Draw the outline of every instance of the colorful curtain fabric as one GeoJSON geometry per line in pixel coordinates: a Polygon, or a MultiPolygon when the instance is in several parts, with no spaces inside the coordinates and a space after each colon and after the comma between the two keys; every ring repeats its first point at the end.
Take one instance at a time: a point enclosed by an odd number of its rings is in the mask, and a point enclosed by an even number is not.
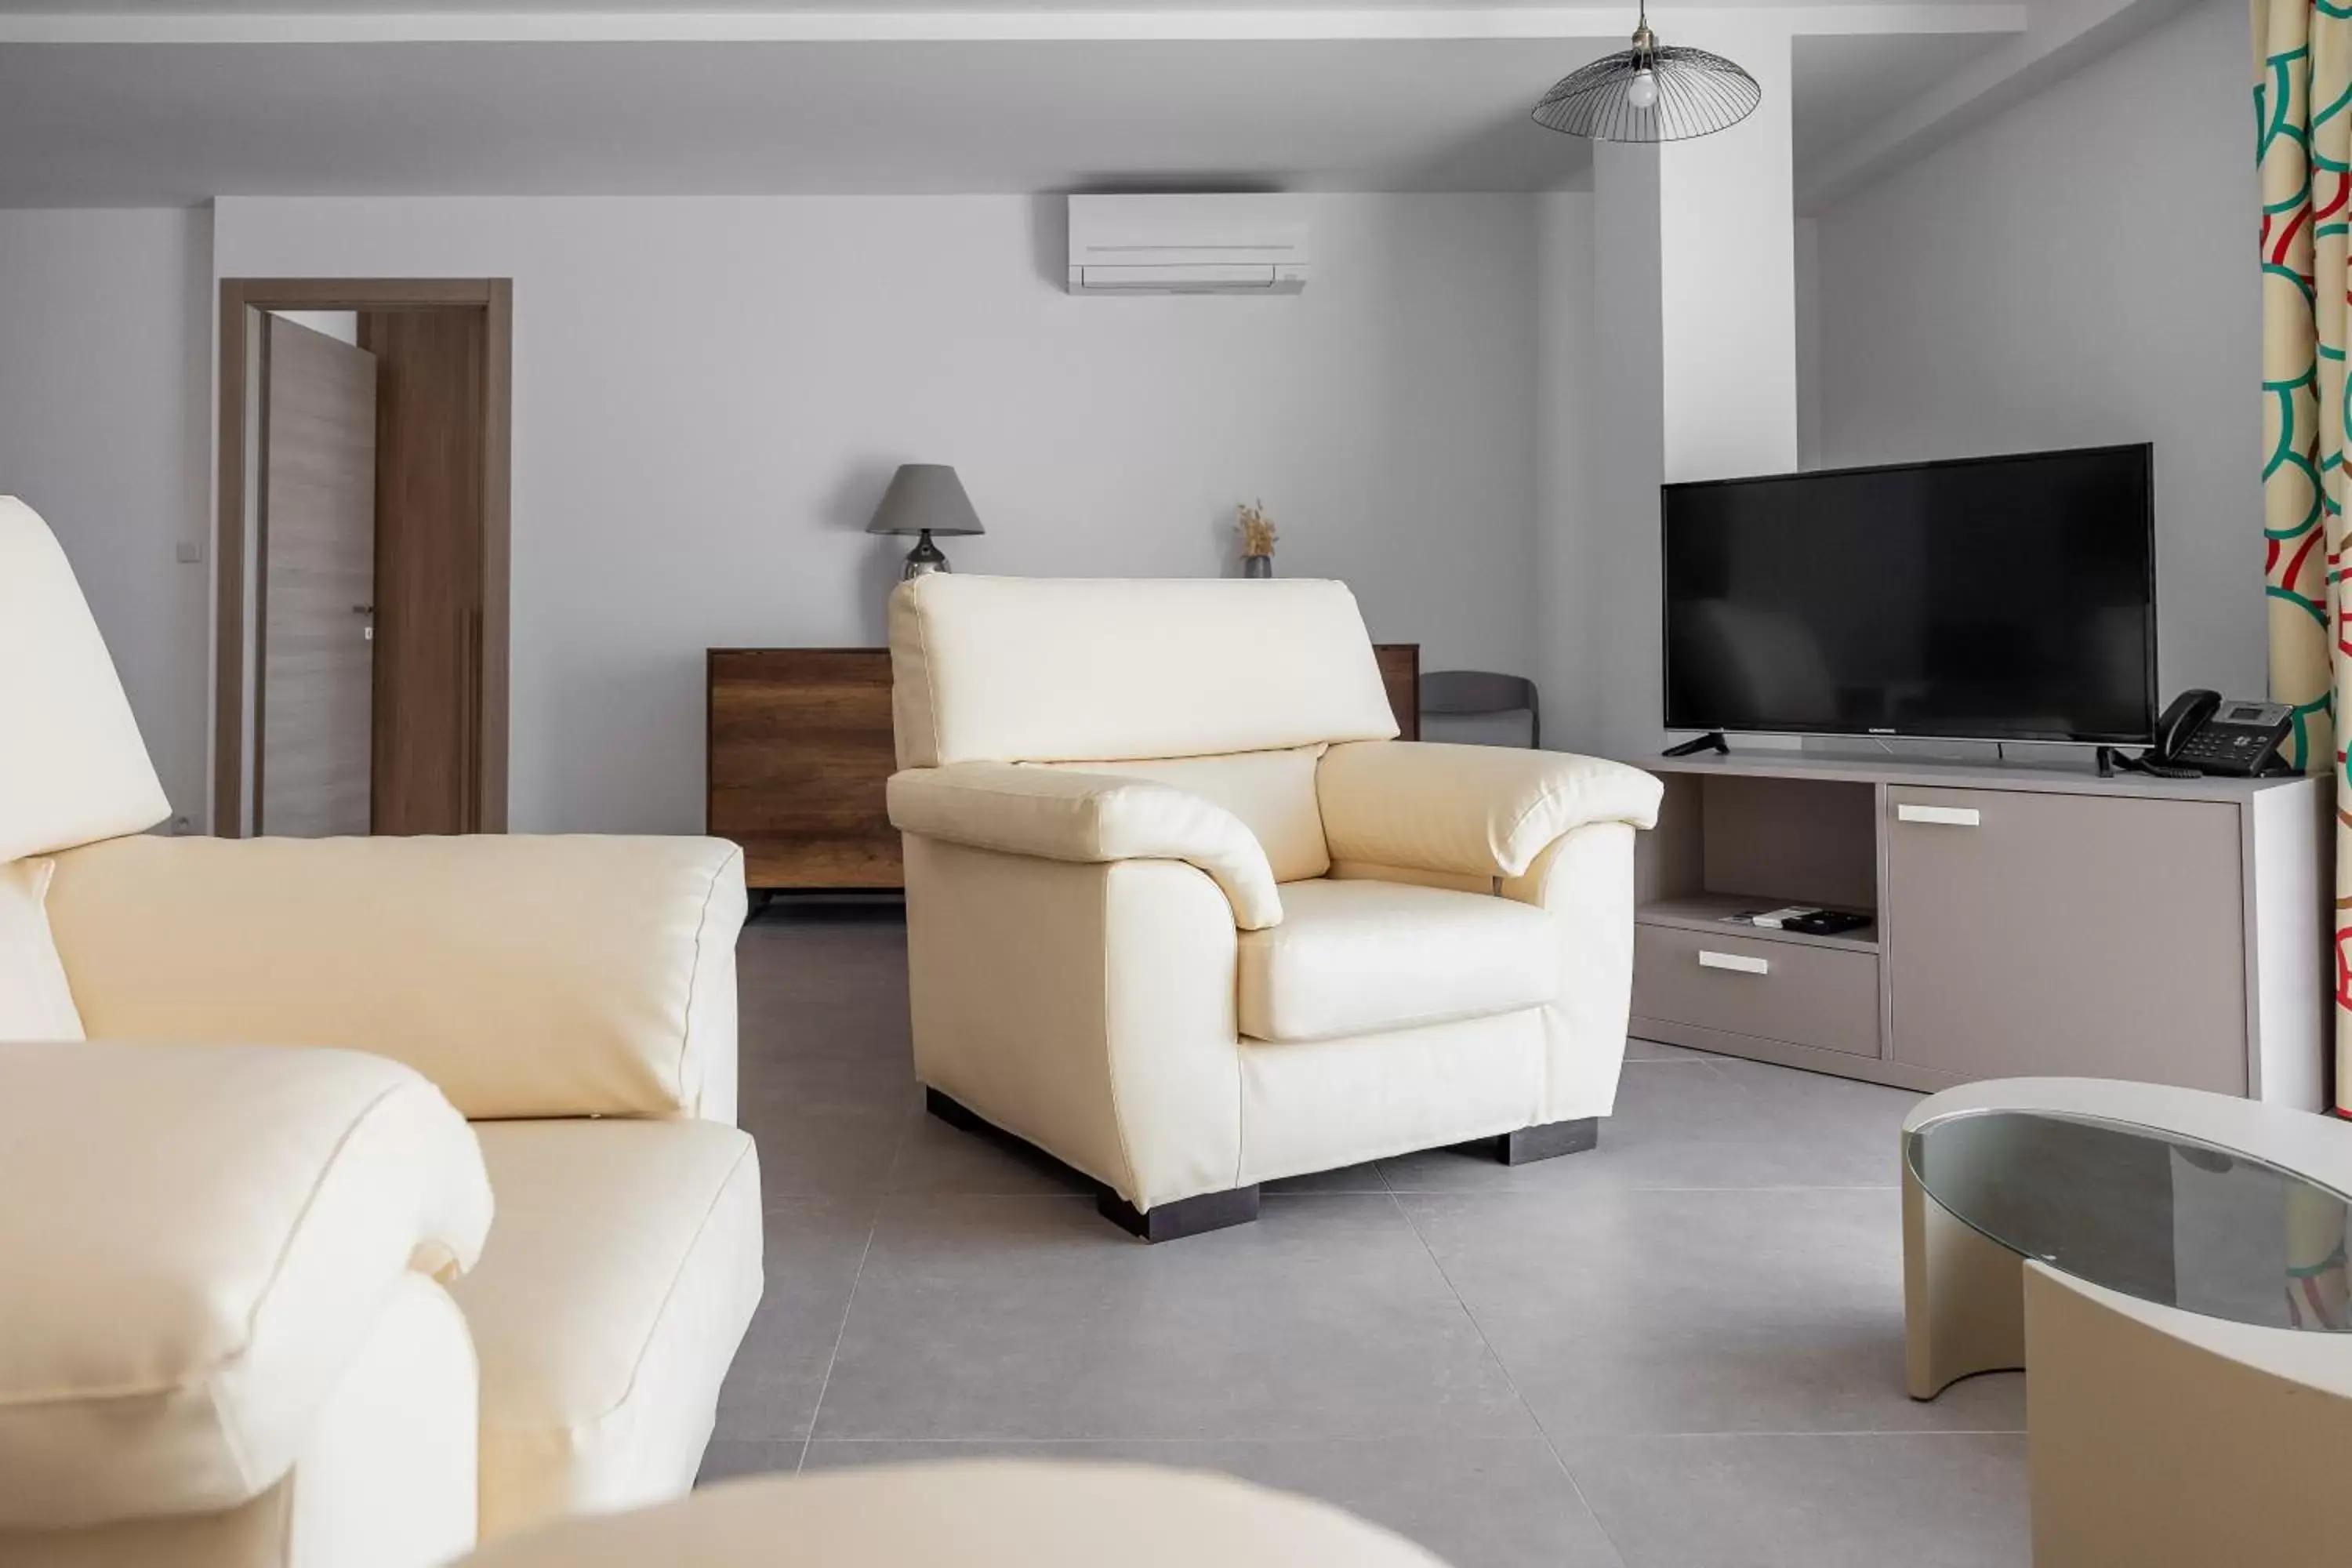
{"type": "Polygon", "coordinates": [[[2339,1115],[2352,1115],[2352,787],[2333,719],[2352,710],[2352,641],[2347,640],[2341,577],[2346,537],[2347,272],[2347,197],[2352,197],[2352,7],[2321,0],[2252,0],[2263,274],[2264,497],[2271,693],[2294,708],[2296,758],[2307,770],[2330,773],[2336,795],[2334,936],[2336,1106],[2339,1115]]]}

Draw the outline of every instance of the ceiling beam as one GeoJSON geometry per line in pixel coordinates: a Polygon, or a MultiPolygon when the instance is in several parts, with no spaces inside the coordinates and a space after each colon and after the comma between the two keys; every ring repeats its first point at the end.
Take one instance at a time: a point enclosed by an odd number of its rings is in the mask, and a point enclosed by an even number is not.
{"type": "Polygon", "coordinates": [[[1795,195],[1800,213],[1816,214],[1888,176],[2186,9],[2192,0],[2042,0],[2024,30],[1957,72],[1804,173],[1795,195]]]}
{"type": "MultiPolygon", "coordinates": [[[[1391,41],[1618,39],[1630,32],[1629,4],[1325,8],[1267,6],[1182,9],[1003,10],[477,11],[289,13],[239,11],[0,13],[0,44],[142,45],[527,42],[592,43],[1391,41]]],[[[1673,6],[1661,20],[1681,37],[1698,36],[1714,26],[1783,26],[1792,34],[1973,33],[2025,31],[2027,6],[1970,0],[1858,0],[1851,5],[1673,6]]]]}

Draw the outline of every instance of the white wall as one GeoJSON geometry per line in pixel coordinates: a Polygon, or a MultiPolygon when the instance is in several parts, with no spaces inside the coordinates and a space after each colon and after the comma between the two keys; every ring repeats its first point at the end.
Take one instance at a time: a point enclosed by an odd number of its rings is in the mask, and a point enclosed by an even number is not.
{"type": "Polygon", "coordinates": [[[1798,460],[1801,469],[1821,467],[1821,345],[1819,290],[1819,222],[1814,218],[1800,216],[1794,224],[1794,307],[1798,460]]]}
{"type": "Polygon", "coordinates": [[[2157,447],[2160,679],[2164,692],[2193,683],[2251,695],[2264,689],[2256,191],[2247,107],[2247,17],[2239,0],[2200,0],[2189,11],[1911,167],[1821,215],[1818,236],[1821,460],[1833,466],[2152,438],[2157,447]]]}
{"type": "Polygon", "coordinates": [[[55,529],[100,624],[174,812],[200,818],[205,801],[208,567],[176,560],[177,546],[206,540],[209,528],[209,214],[180,210],[0,210],[0,491],[26,499],[55,529]]]}
{"type": "Polygon", "coordinates": [[[1071,299],[1064,293],[1060,203],[1026,197],[220,201],[215,215],[218,276],[510,276],[515,281],[512,822],[518,829],[698,830],[702,821],[703,651],[709,646],[875,644],[902,545],[862,533],[884,482],[902,459],[957,464],[990,534],[946,544],[961,570],[1061,574],[1212,574],[1227,568],[1234,503],[1260,497],[1283,530],[1279,572],[1350,580],[1378,638],[1423,642],[1425,666],[1530,669],[1537,653],[1535,205],[1525,196],[1314,197],[1318,279],[1298,299],[1071,299]]]}

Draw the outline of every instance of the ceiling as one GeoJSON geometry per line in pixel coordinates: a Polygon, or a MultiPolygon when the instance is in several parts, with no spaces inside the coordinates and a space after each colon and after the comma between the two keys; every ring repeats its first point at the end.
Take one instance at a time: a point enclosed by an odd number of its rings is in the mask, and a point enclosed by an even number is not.
{"type": "Polygon", "coordinates": [[[2009,41],[2000,34],[1853,34],[1800,37],[1792,41],[1792,144],[1801,189],[1809,173],[1901,109],[2009,41]]]}
{"type": "Polygon", "coordinates": [[[519,44],[0,47],[0,205],[193,203],[215,195],[683,194],[1026,191],[1158,183],[1369,190],[1532,189],[1577,182],[1590,165],[1587,145],[1533,125],[1526,110],[1544,88],[1599,51],[1553,44],[1182,43],[1160,44],[519,44]]]}
{"type": "MultiPolygon", "coordinates": [[[[705,18],[721,18],[736,31],[750,20],[765,17],[994,16],[1009,31],[1021,16],[1181,18],[1185,13],[1214,13],[1229,22],[1236,13],[1275,13],[1290,27],[1346,34],[1364,14],[1387,14],[1391,27],[1402,25],[1423,31],[1459,32],[1464,19],[1499,12],[1533,19],[1604,8],[1623,13],[1623,31],[1630,31],[1633,2],[1603,7],[1590,0],[1302,0],[1297,5],[1265,0],[699,0],[685,6],[649,0],[228,0],[192,4],[187,0],[0,0],[0,16],[48,18],[68,32],[80,23],[131,19],[211,27],[245,18],[268,21],[282,31],[289,18],[313,33],[331,33],[355,21],[380,23],[413,18],[425,32],[456,18],[475,18],[490,30],[545,32],[540,22],[570,18],[631,18],[631,26],[647,36],[692,32],[705,18]],[[1408,15],[1425,19],[1419,23],[1400,23],[1408,15]]],[[[1790,0],[1696,0],[1711,8],[1738,9],[1786,5],[1790,0]]],[[[1872,5],[1882,0],[1830,0],[1833,4],[1872,5]]]]}
{"type": "MultiPolygon", "coordinates": [[[[689,11],[515,0],[492,7],[411,0],[395,11],[357,0],[254,0],[203,10],[151,0],[0,0],[0,206],[195,204],[215,195],[929,193],[1186,186],[1413,191],[1569,189],[1590,183],[1590,146],[1532,125],[1527,110],[1550,82],[1618,44],[1626,8],[1359,0],[1348,10],[1287,9],[1237,0],[1113,0],[1010,6],[971,0],[809,4],[705,0],[689,11]]],[[[1799,173],[2015,33],[1913,31],[1797,39],[1793,101],[1799,173]]],[[[1971,18],[2023,14],[2014,5],[1878,0],[1843,12],[1971,18]]],[[[1722,6],[1682,13],[1699,44],[1722,6]]]]}

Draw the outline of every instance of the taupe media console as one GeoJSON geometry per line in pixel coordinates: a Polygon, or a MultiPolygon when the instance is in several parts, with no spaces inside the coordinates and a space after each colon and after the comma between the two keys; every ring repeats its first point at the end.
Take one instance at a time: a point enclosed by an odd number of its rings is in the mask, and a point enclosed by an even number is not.
{"type": "Polygon", "coordinates": [[[2045,769],[1748,752],[1643,763],[1667,784],[1657,831],[1639,838],[1633,1034],[1650,1038],[1924,1090],[2000,1075],[2116,1077],[2204,1089],[2319,1110],[2327,1091],[2325,1025],[2332,975],[2319,847],[2327,818],[2320,781],[2308,778],[2170,781],[2045,769]],[[1841,936],[1806,936],[1727,923],[1722,916],[1793,902],[1867,911],[1874,924],[1841,936]]]}

